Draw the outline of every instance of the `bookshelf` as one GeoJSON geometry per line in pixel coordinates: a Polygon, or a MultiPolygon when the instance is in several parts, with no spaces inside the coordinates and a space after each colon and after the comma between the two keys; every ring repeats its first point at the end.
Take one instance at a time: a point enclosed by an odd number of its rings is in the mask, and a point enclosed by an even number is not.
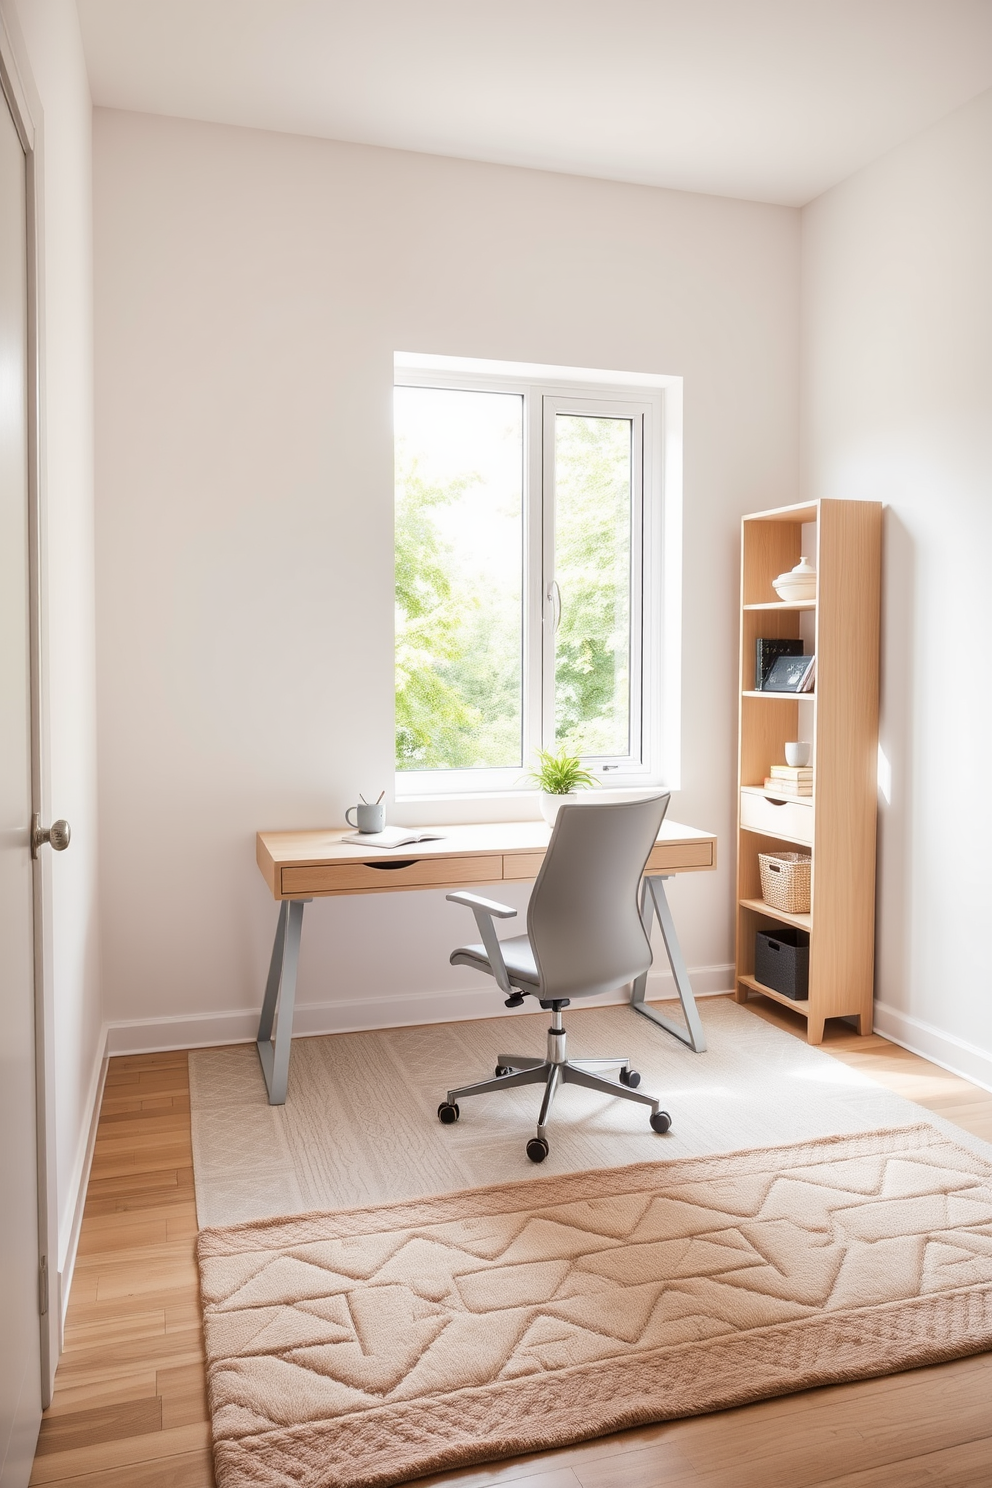
{"type": "Polygon", "coordinates": [[[821,1043],[826,1018],[855,1017],[861,1034],[871,1034],[873,989],[881,502],[826,500],[747,515],[742,521],[742,582],[740,666],[736,964],[736,999],[764,996],[806,1016],[808,1042],[821,1043]],[[788,925],[809,932],[809,998],[797,1002],[758,982],[754,975],[754,934],[788,925]],[[759,637],[800,639],[817,656],[815,691],[809,695],[772,694],[755,690],[755,643],[759,637]],[[761,895],[758,853],[806,851],[813,857],[810,914],[788,914],[766,905],[761,895]],[[803,739],[812,745],[813,795],[781,797],[763,787],[771,765],[784,763],[784,744],[803,739]],[[818,570],[815,600],[776,602],[771,580],[797,564],[804,554],[818,570]]]}

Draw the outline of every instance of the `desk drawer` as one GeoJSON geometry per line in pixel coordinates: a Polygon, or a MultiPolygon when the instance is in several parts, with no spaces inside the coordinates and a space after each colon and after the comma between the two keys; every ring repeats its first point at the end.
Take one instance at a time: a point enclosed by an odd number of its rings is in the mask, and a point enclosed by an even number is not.
{"type": "Polygon", "coordinates": [[[498,882],[502,876],[502,859],[500,854],[452,859],[436,857],[413,859],[399,857],[370,862],[283,867],[281,871],[281,898],[365,891],[394,891],[398,889],[436,886],[458,888],[472,882],[498,882]]]}
{"type": "Polygon", "coordinates": [[[740,821],[742,827],[773,837],[777,836],[811,845],[813,841],[813,804],[794,800],[776,801],[749,791],[742,791],[740,802],[740,821]]]}
{"type": "Polygon", "coordinates": [[[536,879],[539,872],[545,856],[544,852],[536,853],[520,853],[503,855],[503,879],[523,881],[536,879]]]}
{"type": "Polygon", "coordinates": [[[713,868],[715,864],[715,843],[711,841],[702,841],[676,844],[658,843],[652,850],[645,869],[645,873],[659,873],[713,868]]]}

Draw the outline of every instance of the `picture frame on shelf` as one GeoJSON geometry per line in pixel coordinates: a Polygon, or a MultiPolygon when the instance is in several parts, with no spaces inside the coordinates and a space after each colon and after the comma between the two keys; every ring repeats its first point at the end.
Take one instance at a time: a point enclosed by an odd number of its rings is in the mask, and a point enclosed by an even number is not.
{"type": "Polygon", "coordinates": [[[768,692],[798,694],[807,690],[807,684],[811,679],[815,665],[815,655],[784,655],[777,658],[769,671],[762,690],[768,692]]]}
{"type": "Polygon", "coordinates": [[[804,644],[801,638],[779,638],[757,637],[755,644],[755,674],[754,689],[759,691],[764,689],[768,676],[775,662],[782,656],[802,656],[804,644]]]}

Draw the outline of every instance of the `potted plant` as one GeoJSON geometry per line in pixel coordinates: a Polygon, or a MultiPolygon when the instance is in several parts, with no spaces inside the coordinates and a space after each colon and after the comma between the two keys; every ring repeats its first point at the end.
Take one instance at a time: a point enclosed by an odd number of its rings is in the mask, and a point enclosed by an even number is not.
{"type": "Polygon", "coordinates": [[[538,786],[541,792],[540,805],[542,814],[549,825],[553,825],[561,805],[577,801],[581,790],[597,785],[597,781],[582,765],[579,757],[568,753],[564,744],[557,753],[540,750],[536,751],[538,767],[529,774],[528,778],[538,786]]]}

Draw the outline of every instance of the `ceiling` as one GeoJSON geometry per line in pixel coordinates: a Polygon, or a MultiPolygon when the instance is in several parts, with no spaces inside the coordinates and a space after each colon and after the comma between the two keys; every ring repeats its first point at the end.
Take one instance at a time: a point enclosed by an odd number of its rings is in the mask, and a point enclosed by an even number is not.
{"type": "Polygon", "coordinates": [[[112,107],[799,206],[992,86],[992,0],[77,0],[94,104],[112,107]]]}

